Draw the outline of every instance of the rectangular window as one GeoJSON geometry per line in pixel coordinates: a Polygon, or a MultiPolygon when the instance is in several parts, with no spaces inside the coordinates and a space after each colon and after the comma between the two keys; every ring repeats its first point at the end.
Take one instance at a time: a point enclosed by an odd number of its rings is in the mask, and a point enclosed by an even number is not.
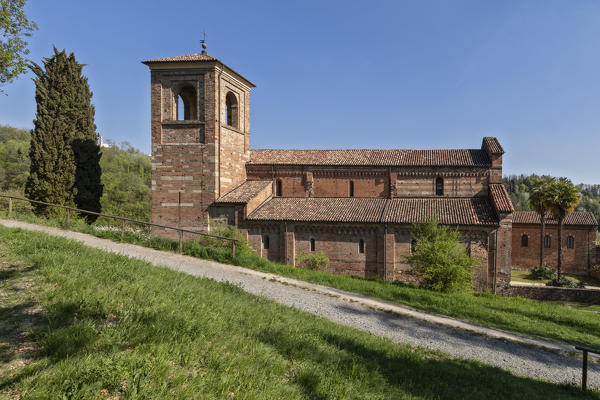
{"type": "Polygon", "coordinates": [[[313,252],[315,251],[315,239],[311,238],[310,241],[310,251],[313,252]]]}
{"type": "Polygon", "coordinates": [[[362,239],[360,239],[359,244],[359,253],[363,254],[365,251],[364,240],[362,239]]]}
{"type": "Polygon", "coordinates": [[[268,235],[264,235],[262,238],[263,242],[263,249],[264,249],[268,250],[270,246],[270,239],[268,235]]]}
{"type": "Polygon", "coordinates": [[[570,235],[567,238],[567,248],[572,249],[574,248],[574,237],[570,235]]]}
{"type": "Polygon", "coordinates": [[[550,248],[551,246],[551,237],[548,235],[547,234],[544,238],[544,248],[550,248]]]}
{"type": "Polygon", "coordinates": [[[522,235],[521,244],[522,247],[528,247],[528,236],[526,235],[522,235]]]}
{"type": "Polygon", "coordinates": [[[443,178],[436,178],[435,185],[436,196],[443,196],[443,178]]]}

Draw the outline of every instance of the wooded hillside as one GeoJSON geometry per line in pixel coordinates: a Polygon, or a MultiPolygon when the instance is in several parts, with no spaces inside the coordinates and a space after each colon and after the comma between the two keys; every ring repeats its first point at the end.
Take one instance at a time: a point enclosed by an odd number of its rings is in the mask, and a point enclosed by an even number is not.
{"type": "MultiPolygon", "coordinates": [[[[146,221],[150,221],[151,183],[151,158],[125,142],[118,144],[109,142],[110,147],[103,148],[100,162],[102,170],[102,182],[104,190],[101,200],[102,212],[108,214],[123,216],[146,221]]],[[[30,136],[28,131],[0,125],[0,191],[16,194],[23,196],[25,183],[29,172],[30,164],[29,155],[30,136]]]]}

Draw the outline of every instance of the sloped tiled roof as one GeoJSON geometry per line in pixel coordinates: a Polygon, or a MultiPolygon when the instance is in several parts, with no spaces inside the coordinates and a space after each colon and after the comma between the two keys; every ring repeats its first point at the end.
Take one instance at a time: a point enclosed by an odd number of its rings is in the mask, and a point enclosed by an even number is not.
{"type": "Polygon", "coordinates": [[[272,181],[246,181],[233,189],[216,200],[216,203],[246,203],[255,197],[263,190],[269,186],[272,185],[272,181]]]}
{"type": "Polygon", "coordinates": [[[268,165],[313,165],[336,166],[466,166],[470,167],[477,166],[488,166],[492,163],[484,150],[462,149],[436,150],[384,150],[362,149],[332,150],[299,150],[265,149],[264,150],[251,150],[251,164],[268,165]]]}
{"type": "Polygon", "coordinates": [[[452,225],[497,225],[498,221],[495,211],[489,199],[485,198],[397,199],[369,198],[273,198],[248,216],[248,220],[257,221],[339,222],[372,223],[394,223],[407,224],[425,221],[429,217],[437,217],[440,223],[452,225]]]}
{"type": "Polygon", "coordinates": [[[429,218],[433,217],[437,217],[439,223],[453,225],[498,225],[498,219],[490,200],[486,198],[428,198],[414,199],[408,198],[406,199],[391,199],[389,205],[383,218],[382,222],[393,223],[414,223],[423,222],[429,218]]]}
{"type": "MultiPolygon", "coordinates": [[[[566,216],[564,223],[566,225],[573,225],[596,226],[598,225],[593,213],[585,211],[573,211],[566,216]]],[[[517,211],[513,213],[513,224],[539,224],[540,222],[539,214],[534,211],[517,211]]],[[[558,223],[556,219],[550,213],[545,216],[546,224],[555,225],[558,223]]]]}
{"type": "Polygon", "coordinates": [[[504,154],[504,150],[496,137],[485,137],[483,138],[482,149],[488,148],[487,149],[493,154],[504,154]]]}
{"type": "Polygon", "coordinates": [[[382,198],[282,198],[276,197],[266,203],[248,216],[248,220],[296,221],[313,222],[379,222],[387,200],[382,198]]]}
{"type": "Polygon", "coordinates": [[[217,59],[207,54],[197,53],[193,54],[171,57],[160,58],[143,61],[144,64],[156,63],[177,62],[199,62],[220,61],[217,59]]]}
{"type": "Polygon", "coordinates": [[[492,202],[496,210],[501,213],[510,213],[514,211],[514,208],[511,201],[510,197],[507,192],[505,188],[502,184],[489,184],[490,197],[492,202]]]}

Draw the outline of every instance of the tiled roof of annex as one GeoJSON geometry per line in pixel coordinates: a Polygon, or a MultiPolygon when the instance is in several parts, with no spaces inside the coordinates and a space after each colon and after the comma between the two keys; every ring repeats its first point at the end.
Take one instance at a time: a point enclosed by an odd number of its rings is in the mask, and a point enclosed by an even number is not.
{"type": "Polygon", "coordinates": [[[482,148],[483,148],[487,147],[491,153],[496,154],[503,154],[504,150],[496,137],[484,137],[483,139],[482,148]]]}
{"type": "Polygon", "coordinates": [[[499,221],[491,201],[487,198],[398,198],[394,199],[374,198],[283,198],[275,197],[265,203],[246,218],[251,221],[281,221],[314,222],[380,223],[391,223],[406,224],[423,222],[429,217],[437,217],[440,223],[451,225],[497,225],[499,221]]]}
{"type": "Polygon", "coordinates": [[[148,60],[143,61],[144,64],[157,63],[180,62],[206,62],[215,61],[220,62],[218,59],[207,54],[197,53],[193,53],[195,54],[181,55],[182,56],[168,57],[160,58],[148,60]]]}
{"type": "MultiPolygon", "coordinates": [[[[596,226],[599,225],[592,212],[584,211],[573,211],[567,215],[563,224],[567,225],[596,226]]],[[[540,218],[538,213],[534,211],[517,211],[513,213],[513,224],[540,224],[540,218]]],[[[545,217],[546,224],[555,225],[559,222],[549,213],[545,217]]]]}
{"type": "Polygon", "coordinates": [[[215,201],[217,203],[246,203],[255,197],[263,190],[268,187],[272,185],[272,181],[245,181],[233,189],[226,193],[215,201]]]}
{"type": "Polygon", "coordinates": [[[509,195],[505,188],[502,184],[490,184],[489,186],[490,198],[496,210],[501,213],[510,213],[514,211],[514,208],[509,195]]]}
{"type": "Polygon", "coordinates": [[[475,149],[439,149],[419,150],[368,149],[324,150],[298,150],[276,149],[263,149],[261,150],[251,150],[250,165],[308,165],[331,166],[439,166],[466,167],[489,167],[491,162],[486,151],[475,149]]]}

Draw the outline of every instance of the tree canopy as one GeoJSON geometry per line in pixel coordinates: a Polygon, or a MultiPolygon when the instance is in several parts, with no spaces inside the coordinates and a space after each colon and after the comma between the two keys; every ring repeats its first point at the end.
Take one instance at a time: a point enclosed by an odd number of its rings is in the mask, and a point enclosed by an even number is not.
{"type": "Polygon", "coordinates": [[[23,9],[27,0],[0,0],[0,85],[8,83],[26,71],[27,61],[25,57],[29,52],[25,38],[29,37],[33,31],[37,29],[36,25],[33,21],[29,21],[23,9]]]}

